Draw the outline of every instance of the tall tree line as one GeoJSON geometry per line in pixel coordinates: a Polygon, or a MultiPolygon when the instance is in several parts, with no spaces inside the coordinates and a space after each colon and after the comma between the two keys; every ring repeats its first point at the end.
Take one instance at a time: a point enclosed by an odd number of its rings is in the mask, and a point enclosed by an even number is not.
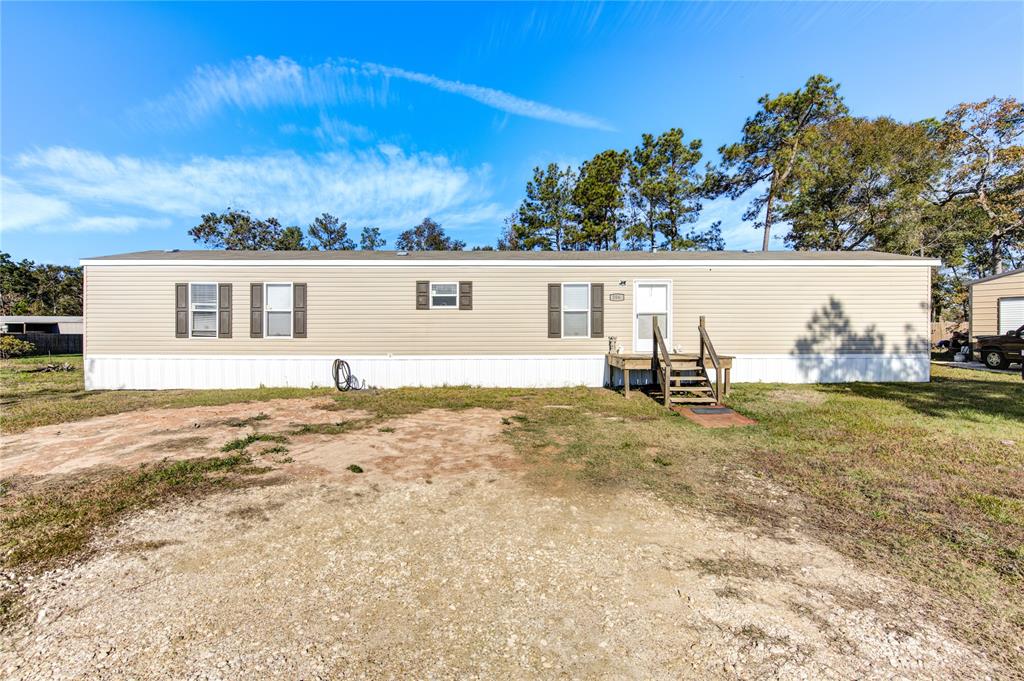
{"type": "Polygon", "coordinates": [[[82,267],[77,267],[41,264],[26,259],[16,262],[6,253],[0,251],[0,315],[82,315],[82,267]]]}
{"type": "MultiPolygon", "coordinates": [[[[356,242],[349,236],[347,223],[328,213],[323,213],[310,223],[305,232],[298,226],[283,227],[277,218],[270,217],[263,219],[254,217],[247,211],[228,208],[224,213],[204,213],[199,224],[189,230],[189,235],[197,242],[212,248],[234,250],[356,250],[356,242]]],[[[359,239],[359,247],[363,250],[379,250],[387,244],[379,228],[367,226],[362,229],[359,239]]]]}
{"type": "MultiPolygon", "coordinates": [[[[210,213],[202,216],[202,221],[188,232],[192,239],[209,247],[232,250],[294,250],[337,251],[356,250],[357,244],[349,235],[347,223],[328,213],[323,213],[310,223],[305,232],[298,226],[282,227],[277,218],[256,219],[246,211],[229,209],[222,213],[210,213]]],[[[465,249],[466,243],[448,235],[440,224],[428,217],[417,225],[400,233],[396,241],[396,247],[401,250],[416,251],[439,250],[453,251],[465,249]]],[[[357,248],[361,250],[380,250],[387,244],[378,227],[363,227],[357,248]]]]}
{"type": "Polygon", "coordinates": [[[575,169],[554,164],[535,168],[519,207],[507,220],[497,247],[503,250],[676,250],[724,248],[719,223],[700,231],[686,228],[696,221],[700,211],[705,177],[697,168],[702,156],[700,140],[685,141],[683,129],[674,128],[659,135],[644,134],[638,146],[631,150],[604,150],[575,169]]]}

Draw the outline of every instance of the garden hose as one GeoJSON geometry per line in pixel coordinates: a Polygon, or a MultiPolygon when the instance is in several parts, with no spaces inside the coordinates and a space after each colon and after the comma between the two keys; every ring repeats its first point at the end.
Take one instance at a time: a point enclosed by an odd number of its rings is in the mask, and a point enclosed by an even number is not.
{"type": "Polygon", "coordinates": [[[354,389],[358,390],[360,387],[358,380],[352,375],[350,365],[345,361],[341,359],[335,359],[332,366],[332,374],[335,386],[340,391],[348,391],[354,389]]]}

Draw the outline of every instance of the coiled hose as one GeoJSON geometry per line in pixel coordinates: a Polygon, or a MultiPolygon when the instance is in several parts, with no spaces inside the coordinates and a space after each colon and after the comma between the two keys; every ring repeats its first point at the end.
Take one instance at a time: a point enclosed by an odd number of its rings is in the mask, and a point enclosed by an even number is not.
{"type": "Polygon", "coordinates": [[[354,389],[360,389],[359,381],[352,375],[350,365],[345,361],[341,359],[335,359],[332,366],[332,374],[335,386],[340,391],[348,391],[354,389]]]}

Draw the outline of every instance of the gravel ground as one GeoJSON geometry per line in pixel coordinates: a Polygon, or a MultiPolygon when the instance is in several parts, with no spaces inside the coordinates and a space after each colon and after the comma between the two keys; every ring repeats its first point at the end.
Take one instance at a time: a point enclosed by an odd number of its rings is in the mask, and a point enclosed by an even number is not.
{"type": "MultiPolygon", "coordinates": [[[[394,431],[359,431],[331,437],[315,436],[294,442],[295,462],[282,467],[284,483],[229,492],[134,515],[103,540],[96,558],[34,579],[25,587],[29,616],[0,646],[0,679],[88,678],[183,679],[299,678],[631,678],[664,679],[979,678],[1000,676],[979,654],[950,638],[926,608],[926,594],[868,572],[796,531],[768,537],[721,519],[676,508],[641,492],[602,493],[565,484],[556,491],[528,482],[511,450],[499,440],[502,413],[474,410],[459,413],[434,411],[391,421],[394,431]],[[362,476],[343,471],[353,455],[368,469],[362,476]]],[[[98,443],[125,424],[108,418],[90,432],[98,443]]],[[[291,420],[291,411],[266,410],[272,419],[291,420]]],[[[163,413],[158,421],[175,432],[163,413]]]]}
{"type": "Polygon", "coordinates": [[[464,678],[978,678],[991,674],[984,661],[934,628],[900,586],[861,572],[827,549],[799,538],[762,538],[712,520],[674,511],[655,499],[633,493],[602,498],[591,493],[548,496],[507,475],[391,485],[300,482],[222,495],[184,506],[141,514],[126,522],[100,557],[73,569],[48,575],[29,584],[30,624],[10,639],[0,655],[0,668],[7,679],[66,678],[464,678]]]}

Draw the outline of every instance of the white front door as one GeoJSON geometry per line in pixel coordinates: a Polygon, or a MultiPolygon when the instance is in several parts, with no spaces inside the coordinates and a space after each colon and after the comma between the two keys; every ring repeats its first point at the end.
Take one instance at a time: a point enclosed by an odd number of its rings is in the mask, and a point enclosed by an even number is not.
{"type": "Polygon", "coordinates": [[[653,321],[655,317],[670,352],[672,348],[670,318],[671,301],[670,284],[666,282],[651,282],[637,281],[634,288],[634,341],[633,346],[635,352],[650,353],[653,348],[653,321]]]}

